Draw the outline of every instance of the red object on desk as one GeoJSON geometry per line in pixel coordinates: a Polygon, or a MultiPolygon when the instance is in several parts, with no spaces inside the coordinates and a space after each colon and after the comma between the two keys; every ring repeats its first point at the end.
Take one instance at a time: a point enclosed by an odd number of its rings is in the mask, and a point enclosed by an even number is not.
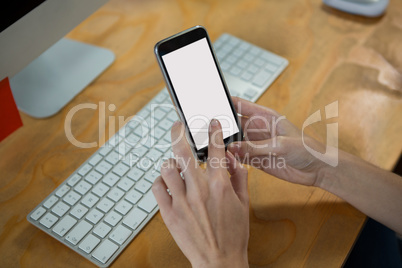
{"type": "Polygon", "coordinates": [[[4,78],[0,83],[0,142],[17,129],[23,125],[20,115],[13,97],[8,78],[4,78]]]}

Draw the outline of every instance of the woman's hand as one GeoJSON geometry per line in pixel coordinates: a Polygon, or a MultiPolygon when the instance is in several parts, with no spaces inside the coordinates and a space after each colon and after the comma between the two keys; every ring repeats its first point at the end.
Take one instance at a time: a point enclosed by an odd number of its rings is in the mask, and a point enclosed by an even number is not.
{"type": "MultiPolygon", "coordinates": [[[[233,102],[238,113],[242,115],[240,118],[242,127],[245,135],[245,141],[241,142],[236,142],[229,145],[228,150],[239,159],[242,163],[251,165],[279,178],[295,183],[307,185],[313,185],[318,186],[320,173],[321,169],[325,164],[310,154],[303,145],[301,131],[283,116],[273,110],[233,96],[233,102]]],[[[304,140],[308,146],[315,149],[316,151],[325,152],[325,147],[320,143],[310,137],[304,135],[304,140]]]]}
{"type": "Polygon", "coordinates": [[[247,186],[247,171],[234,157],[231,153],[225,153],[220,123],[216,120],[212,120],[210,125],[209,134],[208,160],[206,169],[201,168],[194,157],[184,133],[184,125],[178,121],[173,125],[171,135],[173,143],[172,148],[176,159],[170,159],[164,163],[161,169],[161,176],[156,179],[152,189],[158,203],[163,220],[179,247],[194,267],[248,267],[247,250],[249,235],[249,200],[247,186]]]}

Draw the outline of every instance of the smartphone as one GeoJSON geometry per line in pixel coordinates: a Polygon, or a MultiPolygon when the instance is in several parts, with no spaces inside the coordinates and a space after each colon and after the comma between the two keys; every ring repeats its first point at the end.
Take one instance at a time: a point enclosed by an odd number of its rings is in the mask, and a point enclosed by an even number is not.
{"type": "Polygon", "coordinates": [[[154,51],[166,83],[171,98],[174,104],[180,118],[185,125],[189,142],[193,148],[199,160],[204,161],[208,158],[208,147],[209,137],[208,132],[210,121],[215,118],[221,122],[225,147],[231,142],[242,140],[243,135],[241,126],[223,75],[221,71],[209,37],[205,28],[201,26],[196,26],[189,29],[162,40],[155,45],[154,51]]]}

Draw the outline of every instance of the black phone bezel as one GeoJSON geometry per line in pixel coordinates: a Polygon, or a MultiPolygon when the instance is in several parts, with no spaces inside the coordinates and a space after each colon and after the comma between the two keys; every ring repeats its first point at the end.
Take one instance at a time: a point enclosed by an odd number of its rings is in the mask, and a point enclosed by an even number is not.
{"type": "Polygon", "coordinates": [[[196,146],[192,135],[189,129],[186,118],[179,102],[168,72],[163,60],[162,56],[188,45],[201,39],[206,38],[209,48],[214,60],[215,65],[221,80],[234,117],[239,130],[239,132],[224,139],[225,151],[229,143],[242,140],[243,136],[243,132],[237,113],[235,109],[227,86],[221,70],[211,42],[206,29],[202,26],[198,25],[163,40],[157,43],[154,50],[165,79],[167,86],[169,89],[169,93],[175,105],[178,109],[177,110],[181,119],[184,123],[189,137],[191,139],[190,143],[196,153],[199,160],[204,161],[208,158],[208,146],[205,147],[198,150],[196,146]]]}

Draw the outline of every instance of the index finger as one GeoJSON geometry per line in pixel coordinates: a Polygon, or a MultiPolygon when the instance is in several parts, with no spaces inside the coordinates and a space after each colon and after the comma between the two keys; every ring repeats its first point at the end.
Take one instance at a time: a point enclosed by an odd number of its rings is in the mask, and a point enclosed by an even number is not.
{"type": "MultiPolygon", "coordinates": [[[[180,121],[176,121],[173,125],[171,130],[172,150],[181,171],[185,177],[189,179],[195,175],[197,163],[195,159],[192,151],[185,134],[185,127],[180,121]]],[[[188,179],[185,184],[190,183],[188,179]]]]}
{"type": "Polygon", "coordinates": [[[208,154],[208,158],[207,162],[208,166],[208,169],[213,169],[216,163],[221,164],[223,159],[225,158],[225,145],[223,139],[222,127],[219,121],[215,119],[214,119],[210,121],[209,132],[209,137],[208,154]]]}
{"type": "Polygon", "coordinates": [[[280,115],[275,111],[266,107],[258,105],[252,102],[236,97],[232,97],[232,100],[237,113],[241,114],[241,115],[249,117],[255,115],[260,115],[268,117],[269,116],[274,116],[276,117],[280,115]]]}

